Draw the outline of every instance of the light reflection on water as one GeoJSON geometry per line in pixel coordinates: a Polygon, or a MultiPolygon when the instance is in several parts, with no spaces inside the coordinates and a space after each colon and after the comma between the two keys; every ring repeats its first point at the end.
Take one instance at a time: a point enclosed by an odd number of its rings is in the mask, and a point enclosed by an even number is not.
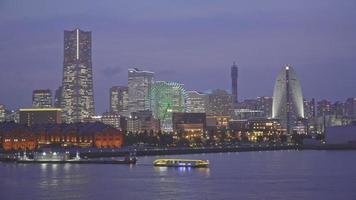
{"type": "Polygon", "coordinates": [[[69,164],[22,164],[0,163],[0,199],[113,199],[243,199],[355,199],[356,195],[354,188],[356,184],[356,158],[354,151],[272,151],[270,152],[252,152],[221,154],[215,154],[149,157],[140,157],[137,165],[91,165],[69,164]],[[210,160],[210,168],[178,168],[156,167],[152,165],[153,160],[164,157],[177,158],[204,159],[210,160]]]}

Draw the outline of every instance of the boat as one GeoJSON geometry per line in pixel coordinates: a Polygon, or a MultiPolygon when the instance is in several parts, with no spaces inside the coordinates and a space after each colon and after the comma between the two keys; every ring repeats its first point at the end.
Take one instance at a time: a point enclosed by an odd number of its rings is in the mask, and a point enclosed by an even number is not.
{"type": "Polygon", "coordinates": [[[201,168],[205,168],[209,166],[209,161],[207,160],[202,160],[184,159],[158,159],[153,162],[154,167],[155,166],[166,167],[186,167],[201,168]]]}
{"type": "Polygon", "coordinates": [[[77,152],[75,157],[71,159],[69,152],[59,152],[46,151],[42,152],[34,152],[33,155],[29,156],[24,151],[23,155],[13,156],[7,156],[0,159],[1,162],[5,162],[26,163],[40,163],[59,164],[63,164],[67,163],[74,164],[136,164],[137,160],[135,156],[130,155],[126,156],[123,160],[111,159],[93,159],[81,158],[78,152],[77,152]]]}

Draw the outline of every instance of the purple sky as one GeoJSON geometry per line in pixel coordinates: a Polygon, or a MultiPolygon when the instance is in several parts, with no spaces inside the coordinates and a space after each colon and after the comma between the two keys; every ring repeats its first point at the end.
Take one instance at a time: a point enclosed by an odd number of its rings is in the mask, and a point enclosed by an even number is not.
{"type": "Polygon", "coordinates": [[[44,1],[10,1],[0,0],[0,102],[12,109],[31,106],[31,94],[33,89],[48,88],[54,90],[61,84],[63,55],[63,30],[78,28],[92,31],[94,86],[97,113],[105,111],[109,105],[109,88],[114,85],[127,85],[127,68],[136,67],[156,72],[156,80],[170,80],[184,83],[187,90],[207,91],[215,88],[230,89],[230,66],[235,59],[239,66],[239,99],[246,99],[264,95],[271,96],[276,76],[283,65],[287,63],[293,65],[300,80],[305,98],[326,98],[332,100],[344,100],[348,97],[356,97],[356,0],[303,0],[293,1],[279,0],[263,1],[251,0],[247,1],[185,0],[168,1],[164,0],[137,1],[133,0],[122,2],[116,0],[110,1],[44,1]]]}

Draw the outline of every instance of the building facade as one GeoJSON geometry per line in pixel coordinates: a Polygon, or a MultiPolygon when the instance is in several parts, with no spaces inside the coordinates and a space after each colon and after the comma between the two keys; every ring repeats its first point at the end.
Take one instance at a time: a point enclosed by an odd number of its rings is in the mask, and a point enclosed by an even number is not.
{"type": "Polygon", "coordinates": [[[38,124],[60,124],[61,122],[61,109],[55,108],[32,108],[30,109],[20,109],[19,112],[19,120],[20,124],[24,124],[25,125],[30,126],[38,124]]]}
{"type": "Polygon", "coordinates": [[[222,116],[231,116],[233,112],[233,96],[226,91],[224,90],[216,89],[210,94],[209,95],[207,115],[222,116]]]}
{"type": "Polygon", "coordinates": [[[350,118],[355,119],[356,119],[356,98],[348,98],[345,103],[345,115],[350,118]]]}
{"type": "Polygon", "coordinates": [[[186,107],[186,111],[192,113],[206,113],[208,104],[208,95],[206,94],[195,91],[188,91],[187,94],[186,107]]]}
{"type": "Polygon", "coordinates": [[[5,106],[2,104],[0,104],[0,123],[5,121],[7,119],[5,117],[7,116],[5,116],[6,114],[5,106]]]}
{"type": "Polygon", "coordinates": [[[136,68],[133,68],[128,70],[128,100],[129,98],[128,109],[129,113],[145,110],[147,106],[146,104],[147,102],[148,94],[154,82],[154,73],[149,71],[142,71],[136,68]]]}
{"type": "Polygon", "coordinates": [[[51,90],[47,89],[43,90],[34,90],[32,94],[32,107],[35,108],[50,108],[53,106],[52,101],[52,94],[51,90]]]}
{"type": "Polygon", "coordinates": [[[292,134],[292,128],[300,118],[304,118],[304,112],[303,97],[302,92],[301,85],[297,77],[295,72],[291,66],[287,65],[282,69],[277,77],[274,88],[273,95],[272,118],[280,120],[282,126],[286,128],[288,134],[292,134]]]}
{"type": "Polygon", "coordinates": [[[128,108],[129,101],[128,94],[128,87],[126,86],[114,86],[110,88],[110,112],[113,113],[119,113],[119,114],[127,117],[128,115],[129,117],[128,108]]]}
{"type": "Polygon", "coordinates": [[[192,140],[196,138],[201,139],[203,138],[206,132],[206,114],[204,113],[173,113],[172,119],[173,121],[173,132],[180,137],[183,137],[191,141],[192,140]]]}
{"type": "Polygon", "coordinates": [[[94,104],[93,85],[92,58],[91,32],[82,31],[79,28],[72,31],[64,31],[64,55],[63,70],[62,93],[61,107],[63,111],[63,118],[67,123],[80,122],[89,117],[95,114],[94,104]]]}

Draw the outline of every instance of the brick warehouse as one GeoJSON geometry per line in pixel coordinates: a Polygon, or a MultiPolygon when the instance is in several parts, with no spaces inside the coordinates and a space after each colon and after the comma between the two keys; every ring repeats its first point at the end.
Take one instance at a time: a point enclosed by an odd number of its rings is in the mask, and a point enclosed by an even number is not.
{"type": "Polygon", "coordinates": [[[61,124],[34,125],[30,127],[21,124],[11,123],[0,123],[0,145],[4,151],[17,150],[33,150],[41,147],[54,145],[64,147],[85,147],[108,148],[120,148],[123,144],[123,135],[121,131],[112,127],[99,122],[93,123],[83,123],[61,124]]]}

